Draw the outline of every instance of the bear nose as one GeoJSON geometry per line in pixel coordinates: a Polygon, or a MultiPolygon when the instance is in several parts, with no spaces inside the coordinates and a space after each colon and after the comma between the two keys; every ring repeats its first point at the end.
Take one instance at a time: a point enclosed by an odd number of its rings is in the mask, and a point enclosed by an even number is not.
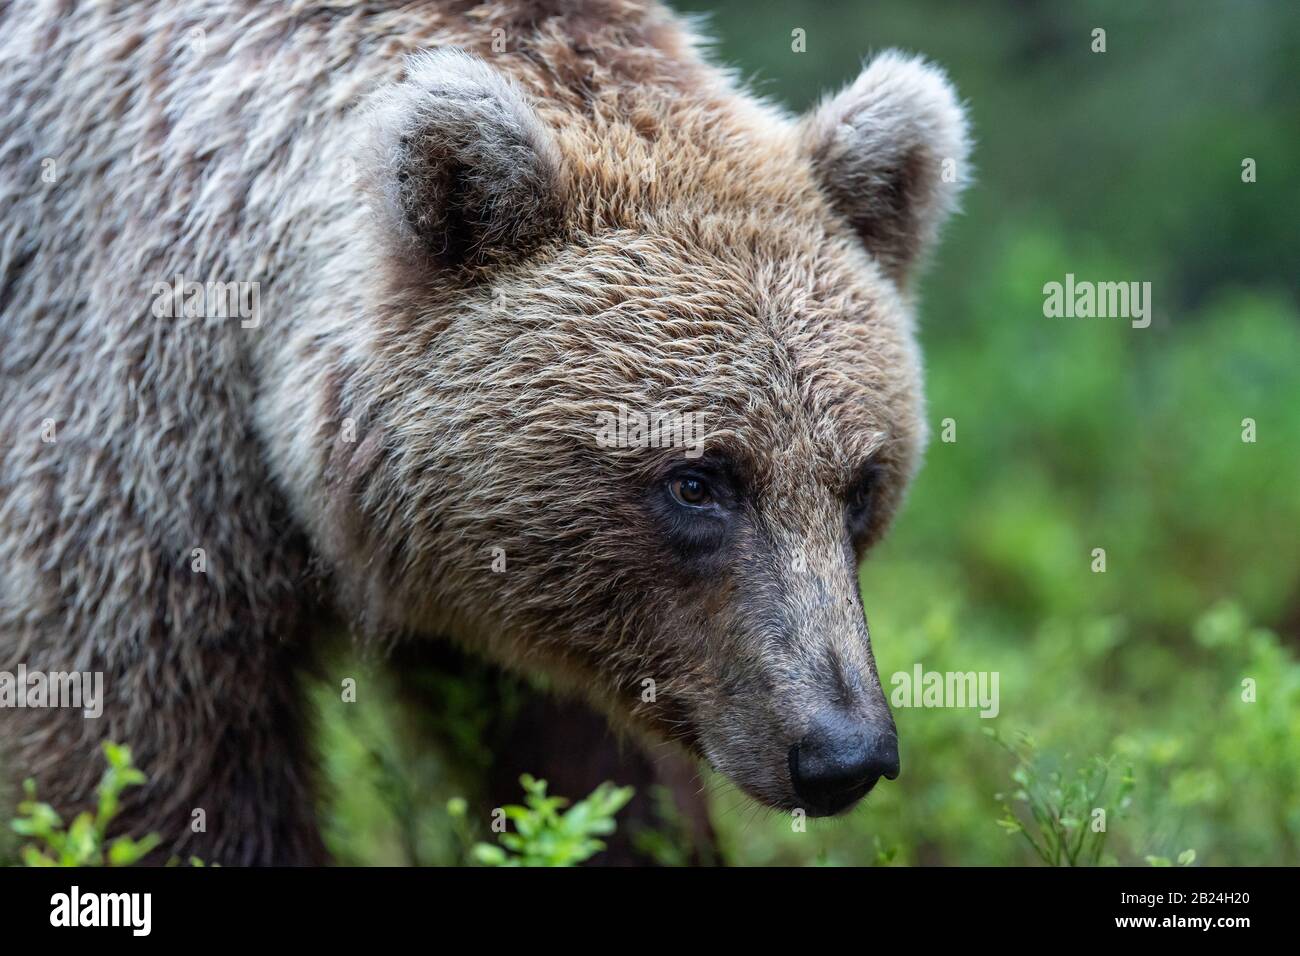
{"type": "Polygon", "coordinates": [[[795,794],[807,804],[805,810],[814,816],[832,815],[850,806],[871,790],[881,776],[891,779],[897,778],[900,769],[896,734],[891,726],[857,717],[836,709],[817,715],[809,732],[789,751],[789,765],[795,794]]]}

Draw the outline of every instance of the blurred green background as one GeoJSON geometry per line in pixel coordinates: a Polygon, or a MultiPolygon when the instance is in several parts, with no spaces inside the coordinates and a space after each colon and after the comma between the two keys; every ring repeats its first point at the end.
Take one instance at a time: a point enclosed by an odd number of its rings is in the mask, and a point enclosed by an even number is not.
{"type": "MultiPolygon", "coordinates": [[[[704,12],[719,60],[737,67],[758,92],[798,111],[852,79],[869,53],[893,46],[922,53],[945,67],[969,105],[975,131],[977,180],[925,280],[920,311],[933,433],[926,465],[891,536],[864,564],[861,581],[880,670],[999,671],[1002,712],[990,721],[967,709],[896,709],[904,772],[849,816],[793,831],[788,816],[761,810],[720,781],[710,781],[721,862],[732,864],[1008,864],[1040,861],[1013,818],[1042,840],[1045,829],[1078,832],[1078,814],[1103,805],[1108,813],[1104,862],[1167,861],[1192,848],[1198,864],[1300,864],[1300,324],[1297,217],[1300,206],[1300,5],[1290,2],[1087,3],[782,2],[692,3],[676,8],[704,12]],[[1071,272],[1081,279],[1151,281],[1155,320],[1141,331],[1122,320],[1044,318],[1042,286],[1071,272]],[[791,30],[806,30],[807,52],[791,52],[791,30]],[[1106,29],[1106,53],[1091,52],[1093,28],[1106,29]],[[956,421],[956,442],[938,440],[944,418],[956,421]],[[1092,572],[1093,548],[1106,549],[1106,573],[1092,572]],[[1256,160],[1257,182],[1242,182],[1243,159],[1256,160]],[[1242,441],[1244,418],[1256,422],[1257,441],[1242,441]],[[1243,679],[1255,681],[1255,702],[1243,701],[1243,679]],[[1108,761],[1105,787],[1090,771],[1108,761]],[[991,726],[1020,756],[986,734],[991,726]]],[[[447,686],[448,713],[434,718],[465,745],[457,758],[415,748],[382,707],[322,707],[330,844],[343,863],[444,862],[463,860],[463,842],[444,804],[472,784],[476,721],[499,700],[447,686]]],[[[666,832],[653,856],[674,862],[674,835],[666,832]]]]}

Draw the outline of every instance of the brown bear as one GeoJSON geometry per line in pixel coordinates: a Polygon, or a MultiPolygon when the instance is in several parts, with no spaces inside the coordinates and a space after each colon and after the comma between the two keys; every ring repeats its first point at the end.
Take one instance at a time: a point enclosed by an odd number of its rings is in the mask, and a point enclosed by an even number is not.
{"type": "Polygon", "coordinates": [[[151,781],[127,802],[125,827],[164,834],[166,850],[228,864],[316,862],[326,857],[313,817],[311,742],[301,680],[322,629],[341,619],[365,642],[448,640],[474,654],[581,694],[634,739],[679,744],[768,806],[834,814],[899,769],[896,737],[872,659],[855,567],[894,514],[926,440],[912,293],[918,266],[965,180],[966,119],[941,71],[895,52],[878,55],[851,86],[798,118],[754,98],[700,53],[701,39],[661,5],[633,1],[256,4],[235,0],[188,0],[165,6],[74,2],[0,9],[0,672],[101,673],[103,716],[55,706],[0,709],[0,742],[11,777],[34,775],[53,804],[70,809],[91,800],[105,738],[130,744],[151,781]]]}

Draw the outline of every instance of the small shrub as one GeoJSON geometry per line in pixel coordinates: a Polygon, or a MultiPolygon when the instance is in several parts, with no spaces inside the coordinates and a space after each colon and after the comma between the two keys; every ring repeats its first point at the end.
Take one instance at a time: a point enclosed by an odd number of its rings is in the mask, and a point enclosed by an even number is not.
{"type": "MultiPolygon", "coordinates": [[[[604,849],[606,844],[598,838],[612,833],[616,830],[615,815],[633,797],[634,789],[603,783],[587,797],[562,812],[569,801],[562,797],[547,795],[547,782],[525,774],[519,779],[525,791],[524,805],[509,805],[503,808],[505,817],[513,823],[515,831],[499,834],[499,844],[479,842],[472,847],[470,854],[474,862],[487,866],[521,866],[564,867],[582,863],[604,849]]],[[[448,808],[453,816],[465,816],[464,801],[454,801],[448,808]]]]}
{"type": "MultiPolygon", "coordinates": [[[[1011,775],[1018,787],[1009,794],[997,794],[1004,813],[997,823],[1009,833],[1020,833],[1040,859],[1050,866],[1094,865],[1117,862],[1112,858],[1102,858],[1109,824],[1129,813],[1135,782],[1132,767],[1126,768],[1116,783],[1112,774],[1112,760],[1095,756],[1078,768],[1051,766],[1028,734],[1020,734],[1015,743],[1006,742],[996,731],[985,731],[1015,757],[1017,763],[1011,775]],[[1012,802],[1023,804],[1030,818],[1026,821],[1013,807],[1012,802]]],[[[1189,866],[1196,858],[1195,850],[1187,849],[1178,855],[1178,865],[1189,866]]],[[[1173,866],[1167,857],[1149,855],[1144,858],[1151,866],[1173,866]]]]}
{"type": "Polygon", "coordinates": [[[1106,793],[1111,774],[1110,762],[1097,756],[1072,772],[1045,765],[1032,738],[1027,734],[1020,734],[1016,743],[1009,743],[994,731],[986,732],[1016,758],[1017,764],[1011,775],[1018,787],[1009,794],[997,794],[1004,813],[997,823],[1008,832],[1021,834],[1039,858],[1051,866],[1096,865],[1101,862],[1106,838],[1106,828],[1093,826],[1093,811],[1104,810],[1110,816],[1118,817],[1128,809],[1133,782],[1131,769],[1126,772],[1112,793],[1106,793]],[[1023,804],[1030,818],[1026,821],[1013,809],[1012,802],[1023,804]]]}
{"type": "Polygon", "coordinates": [[[159,845],[160,837],[156,834],[150,834],[138,840],[126,835],[108,840],[107,829],[120,811],[120,796],[127,788],[147,782],[144,773],[134,766],[129,748],[105,741],[103,749],[108,765],[98,788],[98,804],[95,812],[83,811],[66,828],[60,815],[48,804],[38,801],[35,780],[27,779],[23,786],[26,797],[18,806],[19,816],[11,822],[11,828],[21,836],[34,841],[21,848],[21,863],[30,867],[128,866],[139,861],[159,845]]]}

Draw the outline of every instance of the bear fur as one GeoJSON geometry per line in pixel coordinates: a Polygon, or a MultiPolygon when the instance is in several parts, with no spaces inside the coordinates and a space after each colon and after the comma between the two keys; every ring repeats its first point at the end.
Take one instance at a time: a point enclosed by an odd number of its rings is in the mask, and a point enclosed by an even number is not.
{"type": "Polygon", "coordinates": [[[913,329],[914,275],[966,180],[967,121],[942,72],[910,56],[882,53],[842,92],[798,118],[754,98],[701,54],[697,34],[659,4],[628,1],[249,4],[232,0],[187,0],[173,4],[31,3],[0,8],[0,671],[102,671],[107,699],[100,719],[61,709],[0,709],[0,746],[11,777],[36,776],[44,798],[67,812],[92,802],[102,739],[130,744],[151,782],[127,796],[123,828],[164,834],[164,851],[229,864],[320,862],[309,715],[301,686],[323,631],[341,620],[364,642],[449,640],[472,653],[580,694],[636,739],[680,744],[771,807],[793,807],[786,752],[828,700],[888,722],[856,582],[856,564],[895,512],[925,442],[920,365],[913,329]],[[685,462],[680,448],[599,447],[597,416],[622,409],[707,415],[704,467],[725,502],[726,518],[685,516],[663,489],[685,462]],[[183,280],[257,283],[256,320],[156,312],[157,284],[183,280]],[[207,832],[190,831],[195,808],[206,812],[207,832]]]}

